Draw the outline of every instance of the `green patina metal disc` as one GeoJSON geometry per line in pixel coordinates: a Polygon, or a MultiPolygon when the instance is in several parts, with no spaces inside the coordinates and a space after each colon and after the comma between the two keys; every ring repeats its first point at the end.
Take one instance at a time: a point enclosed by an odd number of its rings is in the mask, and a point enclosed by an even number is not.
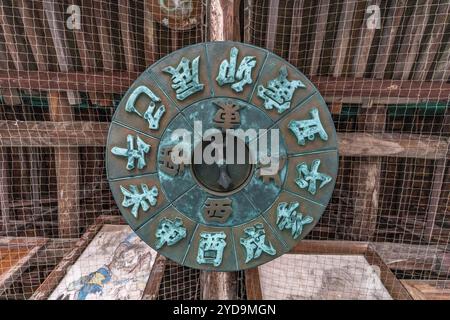
{"type": "Polygon", "coordinates": [[[316,225],[330,200],[337,176],[338,160],[336,131],[326,104],[314,85],[298,70],[281,58],[261,48],[234,42],[212,42],[194,45],[177,51],[160,60],[145,71],[130,88],[121,101],[114,115],[107,142],[107,174],[113,195],[122,214],[128,223],[145,242],[165,256],[183,265],[195,268],[219,271],[232,271],[255,267],[286,253],[316,225]],[[224,155],[231,149],[236,148],[234,156],[210,163],[194,163],[195,154],[201,155],[214,146],[220,137],[230,139],[230,144],[222,143],[213,155],[222,150],[224,155]],[[190,161],[180,163],[174,161],[173,154],[180,154],[190,161]],[[244,160],[239,163],[236,158],[238,145],[244,160]],[[188,140],[181,140],[180,129],[188,140]],[[186,147],[181,154],[179,146],[186,147]]]}

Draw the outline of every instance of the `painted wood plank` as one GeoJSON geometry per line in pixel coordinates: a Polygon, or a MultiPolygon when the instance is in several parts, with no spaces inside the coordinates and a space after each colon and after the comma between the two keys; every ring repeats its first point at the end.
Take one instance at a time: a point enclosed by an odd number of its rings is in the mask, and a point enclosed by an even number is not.
{"type": "Polygon", "coordinates": [[[288,61],[292,64],[297,67],[299,66],[300,58],[300,53],[302,52],[302,48],[300,48],[300,43],[302,23],[304,0],[294,1],[292,12],[292,18],[290,34],[289,50],[288,61]]]}
{"type": "Polygon", "coordinates": [[[131,10],[132,5],[130,0],[119,0],[118,5],[118,11],[122,42],[122,46],[124,50],[125,61],[126,67],[128,71],[138,71],[136,58],[135,41],[135,37],[132,26],[133,21],[131,19],[130,8],[131,10]]]}

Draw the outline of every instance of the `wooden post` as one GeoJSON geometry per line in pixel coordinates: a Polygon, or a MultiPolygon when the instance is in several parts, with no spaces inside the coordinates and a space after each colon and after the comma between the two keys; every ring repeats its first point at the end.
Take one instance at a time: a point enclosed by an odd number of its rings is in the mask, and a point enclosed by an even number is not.
{"type": "Polygon", "coordinates": [[[0,201],[1,219],[2,227],[1,231],[8,236],[8,232],[9,230],[8,226],[9,220],[9,213],[10,197],[8,188],[9,182],[9,172],[7,159],[6,148],[0,148],[0,201]]]}
{"type": "MultiPolygon", "coordinates": [[[[353,186],[357,189],[355,191],[354,214],[351,235],[354,240],[367,241],[372,241],[375,233],[379,206],[380,179],[381,173],[381,157],[370,157],[372,158],[362,157],[360,162],[353,164],[354,180],[353,186]]],[[[364,104],[360,110],[358,117],[358,128],[370,133],[383,132],[386,119],[386,107],[383,105],[375,105],[371,102],[364,104]]]]}
{"type": "MultiPolygon", "coordinates": [[[[239,40],[239,19],[238,12],[240,0],[210,0],[207,11],[209,24],[210,28],[209,33],[211,41],[239,40]],[[234,25],[234,29],[229,27],[234,25]]],[[[201,290],[201,299],[208,300],[232,300],[237,298],[237,272],[215,272],[201,271],[200,276],[201,290]]]]}
{"type": "MultiPolygon", "coordinates": [[[[78,207],[79,201],[79,187],[78,148],[69,146],[60,146],[55,148],[56,174],[57,178],[58,218],[59,237],[72,238],[78,237],[79,229],[79,211],[78,207]]],[[[72,109],[61,92],[51,92],[49,95],[49,108],[52,121],[62,122],[63,121],[73,121],[72,109]]]]}

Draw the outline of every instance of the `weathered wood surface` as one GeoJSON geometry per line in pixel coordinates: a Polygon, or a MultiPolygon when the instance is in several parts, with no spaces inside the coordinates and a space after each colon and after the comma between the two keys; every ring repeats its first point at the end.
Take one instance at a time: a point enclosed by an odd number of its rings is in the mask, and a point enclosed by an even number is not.
{"type": "Polygon", "coordinates": [[[261,290],[259,273],[258,268],[252,268],[254,269],[249,269],[245,271],[245,283],[247,298],[249,300],[262,300],[262,294],[261,290]]]}
{"type": "Polygon", "coordinates": [[[429,136],[424,136],[413,134],[409,134],[385,133],[381,134],[363,133],[338,133],[339,143],[339,154],[347,156],[365,156],[372,157],[383,156],[428,159],[442,159],[446,158],[448,145],[448,141],[445,137],[429,136]]]}
{"type": "Polygon", "coordinates": [[[384,22],[381,30],[382,34],[376,57],[373,74],[377,79],[381,79],[385,76],[385,72],[392,50],[394,46],[397,33],[401,25],[402,18],[404,13],[406,9],[406,0],[394,0],[388,12],[385,22],[384,22]]]}
{"type": "MultiPolygon", "coordinates": [[[[35,122],[13,121],[0,121],[0,146],[105,146],[109,124],[93,122],[35,122]]],[[[343,156],[394,157],[433,159],[445,159],[448,142],[444,137],[432,136],[424,136],[413,134],[397,134],[385,133],[381,134],[369,133],[338,133],[339,143],[339,154],[343,156]]]]}
{"type": "MultiPolygon", "coordinates": [[[[450,96],[450,84],[437,81],[402,80],[358,79],[341,77],[313,76],[310,79],[318,89],[323,96],[332,96],[336,99],[342,99],[350,97],[361,98],[372,98],[395,99],[408,98],[410,102],[419,101],[447,101],[450,96]]],[[[0,72],[0,88],[20,88],[47,91],[75,90],[82,91],[91,91],[109,93],[123,93],[139,75],[139,73],[119,71],[115,72],[107,71],[95,73],[75,72],[56,72],[22,71],[11,70],[7,72],[0,72]]]]}
{"type": "Polygon", "coordinates": [[[318,4],[319,11],[316,23],[316,29],[314,32],[314,43],[311,54],[310,70],[309,73],[311,76],[318,74],[320,63],[321,56],[322,52],[322,48],[325,38],[327,26],[328,14],[330,4],[330,0],[320,0],[318,4]]]}
{"type": "Polygon", "coordinates": [[[200,293],[202,300],[235,300],[237,297],[237,272],[210,272],[202,271],[200,274],[200,280],[201,284],[200,293]]]}
{"type": "Polygon", "coordinates": [[[0,121],[0,146],[44,146],[50,147],[69,146],[105,146],[109,123],[74,121],[76,122],[61,122],[39,121],[0,121]]]}
{"type": "Polygon", "coordinates": [[[142,300],[155,300],[158,298],[159,290],[164,274],[167,260],[163,255],[158,254],[153,265],[152,269],[145,288],[143,293],[142,300]]]}
{"type": "Polygon", "coordinates": [[[45,245],[48,240],[40,238],[36,239],[30,239],[29,243],[26,238],[5,238],[7,243],[3,245],[0,244],[0,296],[12,285],[17,278],[19,278],[23,271],[31,265],[31,261],[35,258],[39,250],[45,245]]]}
{"type": "Polygon", "coordinates": [[[334,44],[334,48],[332,56],[331,65],[331,71],[334,77],[339,77],[343,75],[345,61],[349,47],[351,36],[353,21],[353,17],[355,10],[357,0],[349,0],[344,2],[340,16],[336,38],[334,44]]]}
{"type": "MultiPolygon", "coordinates": [[[[79,201],[79,193],[80,187],[79,183],[78,148],[71,146],[60,146],[54,148],[55,156],[55,161],[57,184],[58,206],[58,229],[60,237],[78,237],[80,220],[79,201]]],[[[65,98],[64,93],[52,92],[49,95],[49,107],[51,119],[55,121],[73,122],[73,112],[71,107],[65,98]]]]}
{"type": "Polygon", "coordinates": [[[450,280],[401,280],[402,283],[414,300],[450,300],[450,280]]]}
{"type": "MultiPolygon", "coordinates": [[[[355,188],[354,195],[354,211],[351,234],[354,240],[367,241],[372,241],[375,234],[378,216],[379,201],[381,172],[381,157],[368,158],[364,157],[353,165],[353,179],[355,188]]],[[[386,120],[386,116],[387,110],[385,106],[374,105],[371,101],[368,104],[359,109],[358,120],[358,128],[362,131],[373,133],[383,132],[386,120]]]]}

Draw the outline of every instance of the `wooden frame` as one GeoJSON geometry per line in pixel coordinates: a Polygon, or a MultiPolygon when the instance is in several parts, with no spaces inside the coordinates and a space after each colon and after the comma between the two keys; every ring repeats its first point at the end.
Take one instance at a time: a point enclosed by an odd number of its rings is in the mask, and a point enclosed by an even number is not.
{"type": "MultiPolygon", "coordinates": [[[[124,224],[123,220],[121,216],[100,216],[86,231],[80,239],[76,243],[72,249],[64,256],[60,262],[35,292],[30,299],[33,300],[44,300],[48,298],[66,274],[69,268],[80,256],[101,229],[106,224],[124,224]]],[[[160,284],[164,273],[166,259],[158,254],[149,276],[146,287],[143,293],[143,299],[149,300],[150,299],[157,299],[160,284]]]]}
{"type": "MultiPolygon", "coordinates": [[[[393,299],[404,300],[412,299],[408,292],[383,261],[372,245],[363,242],[341,241],[326,241],[304,240],[294,247],[290,254],[303,254],[326,255],[361,255],[365,257],[369,264],[379,267],[381,272],[380,279],[393,299]]],[[[248,300],[258,300],[262,299],[262,293],[261,289],[258,269],[245,270],[245,280],[248,300]]]]}
{"type": "Polygon", "coordinates": [[[0,296],[2,296],[5,292],[20,276],[27,268],[31,266],[32,262],[37,256],[38,252],[48,241],[48,239],[42,238],[32,238],[10,237],[0,238],[0,249],[15,250],[28,250],[25,255],[19,257],[15,264],[10,267],[5,273],[0,274],[0,296]]]}

